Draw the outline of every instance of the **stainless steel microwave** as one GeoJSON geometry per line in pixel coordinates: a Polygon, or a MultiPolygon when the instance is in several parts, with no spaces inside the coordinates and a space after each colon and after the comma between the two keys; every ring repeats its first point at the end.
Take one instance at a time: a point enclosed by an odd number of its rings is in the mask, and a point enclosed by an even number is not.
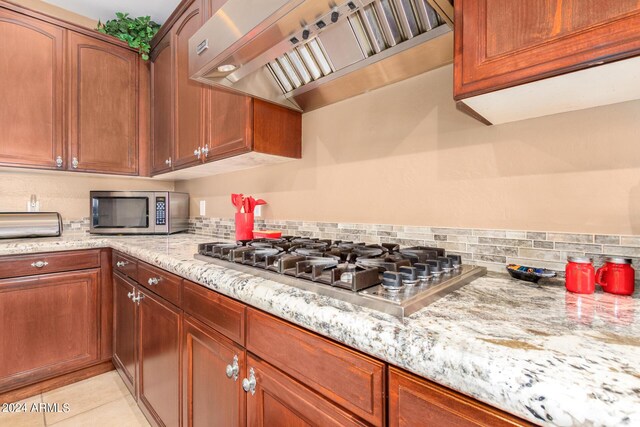
{"type": "Polygon", "coordinates": [[[90,191],[90,233],[97,234],[170,234],[188,230],[189,208],[189,197],[188,193],[166,192],[122,191],[90,191]]]}

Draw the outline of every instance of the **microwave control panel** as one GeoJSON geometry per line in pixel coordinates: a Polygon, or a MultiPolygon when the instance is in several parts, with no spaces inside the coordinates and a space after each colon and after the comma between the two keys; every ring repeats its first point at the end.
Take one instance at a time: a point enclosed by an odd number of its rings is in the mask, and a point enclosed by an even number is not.
{"type": "Polygon", "coordinates": [[[166,225],[166,198],[164,197],[156,197],[156,225],[166,225]]]}

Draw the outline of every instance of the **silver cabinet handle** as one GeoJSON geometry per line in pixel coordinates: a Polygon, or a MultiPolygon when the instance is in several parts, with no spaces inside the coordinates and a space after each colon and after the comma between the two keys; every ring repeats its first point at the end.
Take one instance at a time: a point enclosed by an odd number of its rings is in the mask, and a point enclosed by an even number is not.
{"type": "Polygon", "coordinates": [[[153,277],[155,278],[149,278],[148,280],[148,284],[152,286],[154,285],[158,285],[161,280],[161,278],[157,278],[153,277]]]}
{"type": "Polygon", "coordinates": [[[78,159],[75,157],[73,157],[72,162],[72,167],[75,169],[77,169],[79,164],[78,159]]]}
{"type": "Polygon", "coordinates": [[[122,261],[118,261],[117,263],[116,261],[116,266],[119,267],[125,267],[128,263],[129,262],[122,261]]]}
{"type": "Polygon", "coordinates": [[[172,162],[171,156],[170,159],[169,157],[166,161],[165,159],[165,164],[169,166],[171,166],[172,162]]]}
{"type": "Polygon", "coordinates": [[[37,268],[43,268],[43,267],[48,265],[49,263],[46,261],[39,261],[31,263],[31,266],[37,268]]]}
{"type": "Polygon", "coordinates": [[[194,154],[199,160],[201,157],[202,152],[201,147],[198,147],[195,151],[194,149],[194,154]]]}
{"type": "Polygon", "coordinates": [[[63,160],[61,156],[57,156],[56,159],[56,166],[57,168],[61,168],[63,165],[63,160]]]}
{"type": "Polygon", "coordinates": [[[133,297],[132,300],[133,302],[138,304],[139,305],[141,300],[144,299],[144,295],[140,292],[139,291],[137,297],[133,297]]]}
{"type": "Polygon", "coordinates": [[[253,395],[255,395],[255,392],[257,383],[255,375],[255,372],[253,368],[251,368],[249,374],[249,378],[247,379],[248,378],[243,379],[242,384],[243,389],[245,392],[249,392],[253,395]]]}
{"type": "Polygon", "coordinates": [[[132,299],[135,295],[135,291],[131,292],[130,292],[127,294],[129,299],[132,299]]]}
{"type": "Polygon", "coordinates": [[[209,157],[208,156],[209,150],[208,145],[205,145],[202,149],[202,153],[203,153],[205,158],[209,157]]]}
{"type": "Polygon", "coordinates": [[[233,378],[235,382],[236,381],[237,381],[239,374],[239,370],[238,357],[239,356],[235,355],[232,362],[233,363],[226,366],[226,376],[229,378],[233,378]]]}

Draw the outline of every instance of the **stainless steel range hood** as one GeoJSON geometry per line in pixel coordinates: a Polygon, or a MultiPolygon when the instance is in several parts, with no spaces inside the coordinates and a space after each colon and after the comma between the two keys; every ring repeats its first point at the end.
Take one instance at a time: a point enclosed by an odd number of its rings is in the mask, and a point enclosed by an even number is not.
{"type": "Polygon", "coordinates": [[[452,62],[453,57],[452,0],[228,0],[201,28],[189,41],[189,62],[191,78],[204,83],[228,88],[302,111],[309,111],[422,73],[452,62]]]}

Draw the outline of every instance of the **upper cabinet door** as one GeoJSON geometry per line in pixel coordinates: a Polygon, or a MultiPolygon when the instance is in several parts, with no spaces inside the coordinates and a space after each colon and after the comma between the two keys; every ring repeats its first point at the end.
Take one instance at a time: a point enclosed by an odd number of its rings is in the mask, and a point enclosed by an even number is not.
{"type": "Polygon", "coordinates": [[[201,148],[204,135],[203,126],[203,108],[205,91],[203,85],[194,81],[189,78],[188,39],[198,30],[202,24],[201,6],[199,1],[195,1],[173,26],[171,33],[172,41],[175,51],[175,133],[174,156],[173,162],[174,168],[184,167],[202,162],[202,156],[193,153],[201,148]]]}
{"type": "Polygon", "coordinates": [[[523,1],[501,0],[456,0],[455,5],[455,54],[454,93],[456,100],[580,69],[603,62],[607,62],[640,54],[640,0],[537,0],[523,1]]]}
{"type": "Polygon", "coordinates": [[[69,156],[71,165],[68,169],[72,170],[135,175],[138,169],[138,136],[137,132],[138,116],[137,91],[138,69],[138,53],[70,31],[68,35],[69,69],[69,111],[70,115],[69,134],[71,155],[69,156]]]}
{"type": "Polygon", "coordinates": [[[173,145],[173,89],[173,68],[171,38],[168,33],[154,50],[151,65],[152,97],[152,174],[156,174],[170,171],[172,167],[173,145]]]}
{"type": "Polygon", "coordinates": [[[208,88],[207,137],[205,143],[208,149],[206,160],[214,160],[251,151],[253,143],[253,101],[251,97],[217,88],[208,88]]]}
{"type": "Polygon", "coordinates": [[[4,9],[0,9],[0,110],[0,164],[27,167],[52,168],[63,167],[64,154],[63,147],[63,68],[64,54],[63,49],[64,29],[4,9]],[[59,158],[59,165],[55,162],[59,158]]]}

